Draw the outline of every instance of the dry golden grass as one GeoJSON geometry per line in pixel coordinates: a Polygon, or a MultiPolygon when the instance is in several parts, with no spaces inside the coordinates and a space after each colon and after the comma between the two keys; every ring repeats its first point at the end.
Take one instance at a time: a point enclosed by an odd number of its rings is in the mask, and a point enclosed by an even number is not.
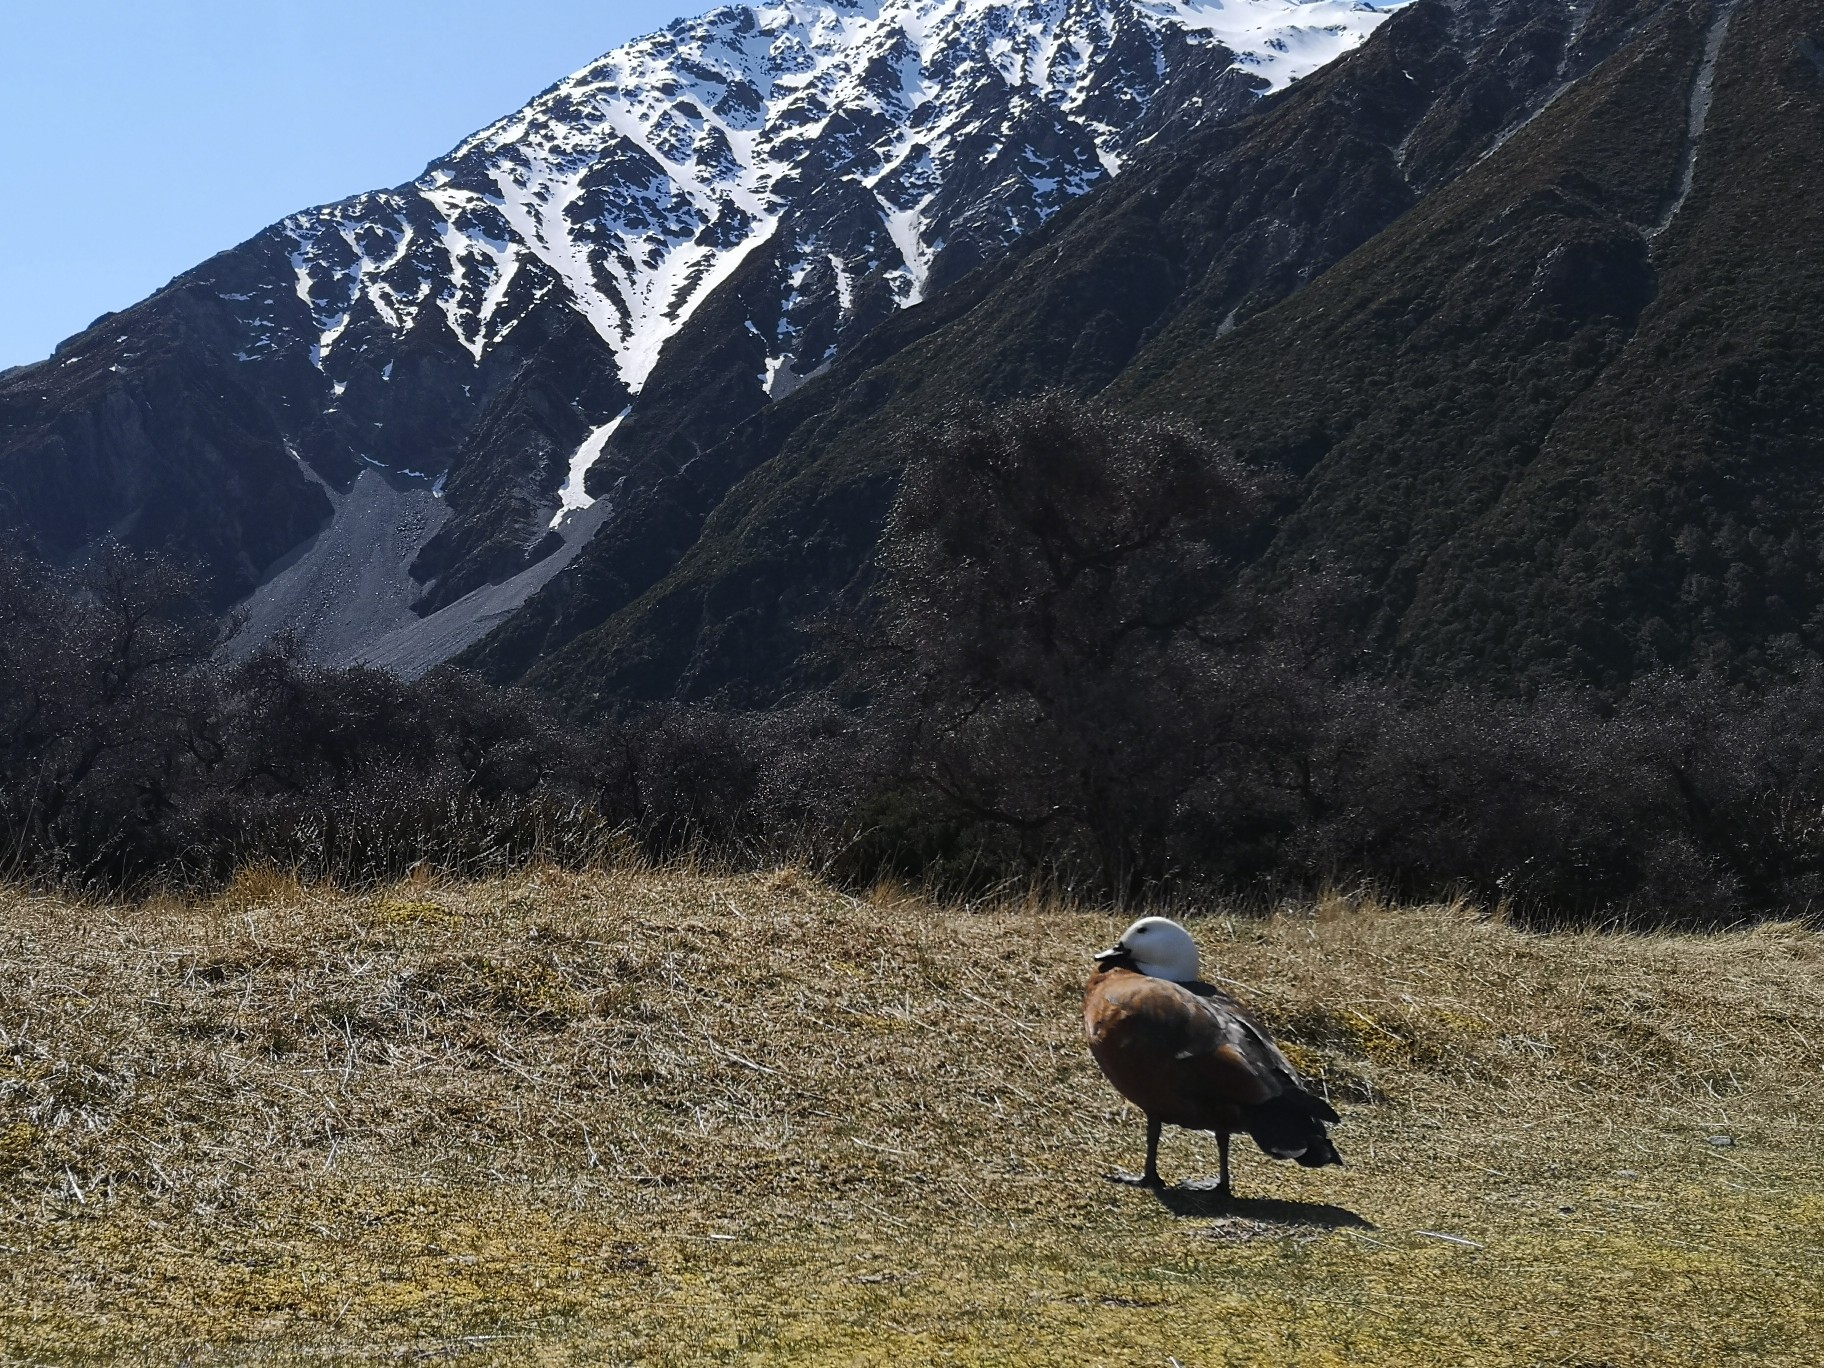
{"type": "MultiPolygon", "coordinates": [[[[473,1356],[477,1361],[1103,1364],[1815,1364],[1824,1350],[1824,1161],[1808,1109],[1824,1081],[1824,938],[1786,926],[1712,937],[1527,936],[1456,906],[1399,911],[1336,900],[1264,921],[1194,918],[1211,969],[1239,982],[1346,1113],[1338,1138],[1351,1167],[1313,1173],[1242,1154],[1235,1207],[1216,1211],[1192,1188],[1155,1198],[1102,1181],[1108,1167],[1137,1164],[1142,1129],[1087,1061],[1077,1013],[1089,955],[1118,929],[1113,917],[1054,907],[948,910],[889,894],[858,902],[786,872],[751,879],[634,872],[532,875],[477,887],[420,882],[365,896],[310,891],[279,875],[250,874],[216,902],[111,908],[0,894],[0,1355],[15,1361],[349,1361],[473,1356]]],[[[1173,1131],[1163,1161],[1169,1178],[1208,1174],[1214,1145],[1173,1131]]]]}

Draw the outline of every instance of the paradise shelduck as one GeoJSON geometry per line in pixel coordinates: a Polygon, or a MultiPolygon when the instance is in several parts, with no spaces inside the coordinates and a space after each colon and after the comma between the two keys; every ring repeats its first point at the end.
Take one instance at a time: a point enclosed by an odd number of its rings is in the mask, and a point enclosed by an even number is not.
{"type": "Polygon", "coordinates": [[[1234,1132],[1247,1132],[1268,1155],[1312,1167],[1343,1163],[1325,1128],[1341,1118],[1325,1100],[1313,1094],[1267,1033],[1237,1001],[1200,979],[1199,951],[1191,935],[1176,922],[1157,916],[1134,921],[1113,948],[1100,953],[1086,992],[1085,1025],[1092,1054],[1113,1087],[1145,1113],[1148,1123],[1146,1168],[1140,1184],[1161,1187],[1156,1158],[1164,1124],[1215,1133],[1222,1159],[1218,1195],[1230,1193],[1229,1139],[1234,1132]]]}

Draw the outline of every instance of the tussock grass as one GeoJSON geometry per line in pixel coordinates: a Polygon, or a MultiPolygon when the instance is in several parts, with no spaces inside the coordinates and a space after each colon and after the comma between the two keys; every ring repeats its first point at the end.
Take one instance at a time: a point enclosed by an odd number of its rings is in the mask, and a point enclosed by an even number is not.
{"type": "MultiPolygon", "coordinates": [[[[423,878],[360,896],[311,889],[266,870],[246,875],[215,900],[122,907],[0,893],[0,1351],[15,1361],[355,1361],[473,1356],[477,1361],[1233,1364],[1806,1364],[1824,1341],[1824,1161],[1808,1109],[1824,1076],[1824,936],[1783,925],[1712,936],[1527,935],[1460,905],[1399,910],[1339,897],[1264,919],[1193,918],[1210,966],[1259,1006],[1343,1110],[1346,1169],[1309,1172],[1244,1154],[1236,1204],[1218,1210],[1192,1185],[1155,1198],[1103,1182],[1105,1169],[1137,1164],[1142,1128],[1087,1060],[1077,1012],[1089,955],[1119,928],[1114,916],[1047,905],[943,909],[888,889],[856,901],[797,874],[537,873],[458,887],[423,878]]],[[[1169,1179],[1208,1175],[1214,1145],[1172,1132],[1162,1161],[1169,1179]]]]}

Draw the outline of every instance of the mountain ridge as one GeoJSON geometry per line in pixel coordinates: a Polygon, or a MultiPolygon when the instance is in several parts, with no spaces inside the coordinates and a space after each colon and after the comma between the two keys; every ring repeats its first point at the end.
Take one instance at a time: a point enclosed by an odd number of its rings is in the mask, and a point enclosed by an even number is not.
{"type": "Polygon", "coordinates": [[[256,623],[291,626],[334,658],[360,658],[358,622],[317,635],[324,612],[356,582],[387,580],[374,632],[404,632],[400,604],[420,618],[456,613],[394,662],[408,669],[432,664],[464,613],[480,635],[479,598],[512,597],[607,519],[578,519],[604,491],[668,474],[898,311],[1005,251],[1164,129],[1231,117],[1256,96],[1357,42],[1385,12],[1331,0],[1247,0],[1228,9],[1191,0],[794,0],[787,4],[725,6],[619,48],[437,159],[415,182],[293,215],[65,345],[56,360],[13,373],[0,388],[0,508],[54,560],[78,557],[110,535],[156,545],[202,565],[219,605],[245,599],[256,623]],[[428,530],[424,543],[388,552],[395,565],[313,562],[309,545],[363,481],[428,530]],[[218,447],[227,459],[247,442],[246,470],[190,478],[186,452],[218,447]],[[123,440],[93,415],[108,407],[148,414],[159,404],[176,412],[123,440]],[[161,339],[181,370],[147,375],[149,341],[161,339]],[[143,510],[183,502],[193,511],[146,521],[143,510]]]}
{"type": "MultiPolygon", "coordinates": [[[[544,149],[623,119],[613,108],[532,126],[608,80],[599,62],[435,164],[423,183],[465,230],[445,273],[412,264],[437,234],[331,232],[308,257],[283,224],[77,338],[51,362],[0,378],[0,519],[67,561],[111,536],[175,547],[212,568],[219,603],[249,607],[241,650],[302,623],[318,657],[417,672],[452,656],[497,681],[536,683],[581,717],[657,698],[764,704],[831,677],[815,629],[865,602],[875,538],[919,430],[949,410],[1061,387],[1139,415],[1188,420],[1259,468],[1284,498],[1244,575],[1263,594],[1292,591],[1315,569],[1354,589],[1365,662],[1430,681],[1527,689],[1569,680],[1620,690],[1640,674],[1702,666],[1762,679],[1824,654],[1824,562],[1812,530],[1824,507],[1809,457],[1824,444],[1820,187],[1811,150],[1824,142],[1824,24],[1813,0],[1421,0],[1386,16],[1350,54],[1276,90],[1228,47],[1190,33],[1193,6],[1164,0],[848,1],[723,10],[655,38],[671,62],[721,41],[783,43],[812,19],[872,25],[891,15],[995,16],[1020,35],[1102,32],[1101,63],[1071,68],[1062,106],[1018,93],[1028,57],[998,29],[952,25],[950,47],[917,46],[919,68],[968,70],[921,114],[905,107],[908,40],[828,69],[806,43],[771,124],[739,145],[713,110],[738,85],[732,68],[653,89],[639,138],[608,144],[606,178],[513,150],[520,132],[544,149]],[[619,321],[572,306],[560,271],[514,236],[503,180],[527,225],[595,194],[585,224],[627,224],[636,208],[658,237],[644,296],[578,257],[619,321]],[[653,191],[662,133],[699,160],[707,199],[653,191]],[[784,184],[766,239],[735,251],[728,226],[784,184]],[[826,97],[872,70],[900,100],[826,97]],[[774,181],[756,180],[762,136],[794,149],[774,181]],[[918,128],[954,132],[948,151],[914,153],[918,128]],[[285,345],[247,361],[250,319],[285,345]]],[[[371,195],[336,212],[385,216],[371,195]]],[[[626,257],[631,237],[589,246],[626,257]]]]}

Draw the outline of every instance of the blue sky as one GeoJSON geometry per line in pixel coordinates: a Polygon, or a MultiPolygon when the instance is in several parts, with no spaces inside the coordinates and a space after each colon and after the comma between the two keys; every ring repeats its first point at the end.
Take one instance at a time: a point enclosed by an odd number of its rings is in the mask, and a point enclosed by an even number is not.
{"type": "Polygon", "coordinates": [[[99,315],[142,299],[175,275],[297,209],[408,180],[459,141],[627,39],[713,6],[708,0],[160,0],[0,0],[0,125],[7,147],[6,188],[0,201],[0,369],[38,359],[99,315]]]}

